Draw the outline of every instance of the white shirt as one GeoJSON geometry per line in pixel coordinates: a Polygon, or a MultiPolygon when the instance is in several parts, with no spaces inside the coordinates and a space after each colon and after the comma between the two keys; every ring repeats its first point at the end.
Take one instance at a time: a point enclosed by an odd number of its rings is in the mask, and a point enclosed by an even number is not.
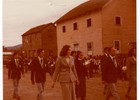
{"type": "Polygon", "coordinates": [[[42,58],[38,56],[39,61],[42,67],[43,67],[43,58],[42,58]],[[41,61],[42,59],[42,63],[41,61]]]}
{"type": "Polygon", "coordinates": [[[110,55],[109,55],[112,60],[114,63],[115,67],[117,67],[117,62],[115,58],[116,57],[114,57],[110,55]]]}

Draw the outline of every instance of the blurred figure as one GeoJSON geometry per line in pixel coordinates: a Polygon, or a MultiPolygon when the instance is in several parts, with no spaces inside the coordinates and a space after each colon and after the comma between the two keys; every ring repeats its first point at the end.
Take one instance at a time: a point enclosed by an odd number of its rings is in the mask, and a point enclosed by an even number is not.
{"type": "Polygon", "coordinates": [[[116,84],[118,76],[117,68],[118,64],[117,66],[117,61],[115,57],[116,55],[116,49],[112,47],[111,46],[108,50],[108,58],[107,56],[103,62],[102,60],[102,65],[103,67],[102,72],[102,76],[103,82],[104,80],[107,86],[107,88],[105,100],[109,100],[112,95],[115,99],[116,100],[120,100],[120,98],[116,88],[116,84]]]}
{"type": "Polygon", "coordinates": [[[72,51],[71,54],[71,55],[74,59],[75,60],[76,59],[76,55],[77,55],[76,51],[72,51]]]}
{"type": "Polygon", "coordinates": [[[104,75],[102,74],[104,74],[103,71],[106,66],[104,66],[104,64],[107,60],[109,56],[109,55],[108,51],[109,47],[105,47],[104,50],[104,54],[101,59],[101,67],[102,77],[102,81],[104,85],[104,89],[103,94],[106,94],[107,88],[107,84],[106,84],[104,79],[103,78],[104,75]]]}
{"type": "Polygon", "coordinates": [[[135,89],[135,93],[136,91],[136,48],[133,48],[129,50],[128,57],[126,62],[127,70],[127,77],[129,81],[129,85],[126,93],[126,98],[131,99],[130,95],[130,91],[133,89],[135,89]]]}
{"type": "Polygon", "coordinates": [[[81,51],[78,51],[77,54],[77,56],[75,60],[75,65],[78,77],[79,81],[79,85],[76,85],[76,97],[81,100],[85,100],[86,94],[86,79],[87,73],[86,66],[84,64],[83,55],[81,51]]]}
{"type": "Polygon", "coordinates": [[[31,63],[31,79],[33,86],[35,83],[35,81],[38,89],[38,91],[37,100],[43,100],[43,97],[44,85],[46,81],[46,75],[47,63],[45,58],[44,57],[44,53],[45,53],[43,49],[38,49],[37,52],[38,56],[34,58],[32,62],[31,63]]]}
{"type": "Polygon", "coordinates": [[[11,79],[12,79],[14,88],[13,97],[13,98],[17,98],[15,99],[20,100],[19,91],[18,92],[19,86],[19,81],[21,78],[21,73],[24,77],[23,67],[21,59],[20,60],[18,52],[14,52],[13,57],[13,58],[10,62],[8,69],[9,69],[8,72],[8,78],[11,79]]]}
{"type": "Polygon", "coordinates": [[[48,65],[48,69],[47,69],[51,77],[53,75],[55,68],[55,59],[53,55],[53,52],[50,52],[48,57],[47,60],[48,65]]]}
{"type": "Polygon", "coordinates": [[[71,52],[71,49],[69,45],[64,45],[60,53],[60,58],[59,56],[56,62],[55,73],[54,71],[53,77],[53,81],[52,88],[53,88],[55,83],[58,77],[58,80],[60,83],[62,91],[63,100],[76,100],[75,87],[76,81],[78,85],[79,83],[75,67],[74,62],[74,61],[73,57],[70,56],[71,52]]]}

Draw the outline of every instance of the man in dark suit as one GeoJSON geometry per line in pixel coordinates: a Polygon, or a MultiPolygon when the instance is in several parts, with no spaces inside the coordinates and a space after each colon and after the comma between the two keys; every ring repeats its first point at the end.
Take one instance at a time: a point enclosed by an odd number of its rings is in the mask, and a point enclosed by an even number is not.
{"type": "MultiPolygon", "coordinates": [[[[104,75],[104,70],[103,72],[105,65],[104,67],[104,62],[106,62],[106,60],[109,56],[108,51],[109,47],[105,47],[104,50],[104,54],[101,59],[101,67],[102,75],[103,77],[104,75]]],[[[102,76],[102,81],[102,82],[104,85],[104,89],[103,94],[106,94],[107,88],[107,86],[102,76]]]]}
{"type": "Polygon", "coordinates": [[[106,57],[104,61],[103,60],[102,64],[104,67],[102,71],[103,74],[101,75],[103,75],[102,78],[105,82],[107,85],[107,90],[105,100],[109,100],[112,95],[115,99],[116,100],[120,100],[120,98],[117,91],[115,83],[117,82],[118,75],[117,68],[117,62],[115,58],[116,53],[116,49],[112,47],[111,46],[108,50],[109,54],[108,57],[106,57]]]}
{"type": "Polygon", "coordinates": [[[24,77],[23,69],[23,65],[21,59],[20,60],[18,52],[14,52],[13,57],[13,58],[10,62],[8,72],[8,78],[13,80],[14,91],[13,94],[13,98],[17,98],[15,99],[20,100],[20,97],[18,91],[19,81],[21,77],[21,73],[22,73],[24,77]]]}
{"type": "Polygon", "coordinates": [[[35,81],[38,89],[38,91],[37,100],[43,100],[43,96],[44,86],[46,79],[47,64],[45,59],[44,56],[44,50],[42,49],[38,49],[37,52],[38,56],[34,58],[31,64],[31,79],[33,86],[35,83],[35,81]]]}

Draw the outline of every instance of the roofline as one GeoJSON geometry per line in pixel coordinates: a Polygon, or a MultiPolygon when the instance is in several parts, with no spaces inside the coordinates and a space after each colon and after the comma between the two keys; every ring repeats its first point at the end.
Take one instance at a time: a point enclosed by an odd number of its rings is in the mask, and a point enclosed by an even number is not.
{"type": "Polygon", "coordinates": [[[21,35],[22,36],[27,36],[35,33],[33,32],[28,33],[30,34],[25,34],[29,32],[28,31],[33,30],[31,29],[36,28],[43,25],[46,25],[46,27],[45,27],[40,31],[38,31],[34,32],[36,33],[40,32],[46,28],[51,25],[55,26],[54,23],[51,22],[47,24],[44,24],[34,27],[30,29],[29,30],[21,35]]]}

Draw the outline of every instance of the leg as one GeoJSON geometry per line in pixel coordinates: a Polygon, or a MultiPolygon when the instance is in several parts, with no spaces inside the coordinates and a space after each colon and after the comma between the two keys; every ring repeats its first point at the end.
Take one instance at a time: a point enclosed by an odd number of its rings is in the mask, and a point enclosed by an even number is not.
{"type": "Polygon", "coordinates": [[[109,85],[112,96],[116,99],[114,100],[120,100],[120,98],[117,91],[115,83],[111,83],[109,84],[110,86],[109,85]]]}
{"type": "Polygon", "coordinates": [[[70,89],[70,85],[69,82],[67,83],[60,83],[61,85],[62,92],[63,100],[72,100],[71,95],[70,89]]]}
{"type": "Polygon", "coordinates": [[[106,93],[105,100],[109,100],[111,96],[111,93],[109,83],[106,83],[106,93]]]}
{"type": "Polygon", "coordinates": [[[131,90],[131,87],[128,87],[125,97],[127,98],[131,98],[129,94],[131,90]]]}
{"type": "Polygon", "coordinates": [[[13,86],[14,88],[13,97],[16,98],[19,96],[18,92],[18,88],[19,80],[15,79],[13,79],[13,86]]]}
{"type": "Polygon", "coordinates": [[[43,100],[43,88],[42,83],[36,83],[37,85],[38,91],[37,100],[43,100]]]}
{"type": "Polygon", "coordinates": [[[72,100],[76,100],[76,96],[75,87],[75,82],[71,82],[73,83],[69,83],[71,84],[70,88],[71,88],[72,100]]]}

